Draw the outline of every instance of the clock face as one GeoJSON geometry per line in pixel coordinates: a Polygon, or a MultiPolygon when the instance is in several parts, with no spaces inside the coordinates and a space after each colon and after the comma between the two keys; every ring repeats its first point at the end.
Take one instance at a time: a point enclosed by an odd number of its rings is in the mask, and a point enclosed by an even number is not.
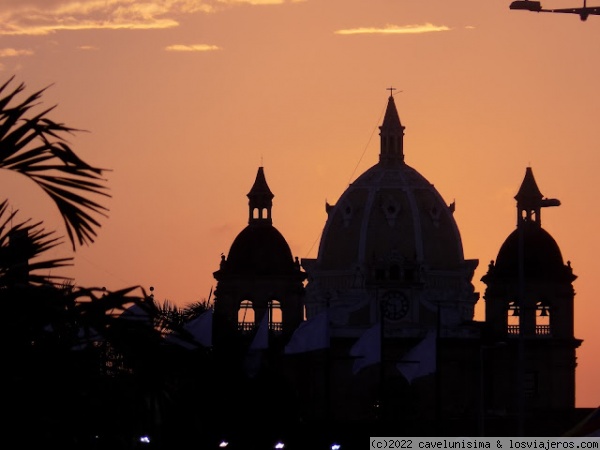
{"type": "Polygon", "coordinates": [[[404,293],[399,291],[387,291],[383,297],[383,314],[386,319],[396,321],[405,317],[408,312],[410,304],[408,299],[404,293]]]}

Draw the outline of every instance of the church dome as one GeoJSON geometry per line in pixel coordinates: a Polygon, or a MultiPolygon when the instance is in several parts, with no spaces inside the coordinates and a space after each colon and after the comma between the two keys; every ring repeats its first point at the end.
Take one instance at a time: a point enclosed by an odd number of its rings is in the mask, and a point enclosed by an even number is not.
{"type": "Polygon", "coordinates": [[[307,319],[326,308],[331,308],[331,321],[338,336],[357,336],[368,326],[381,319],[382,314],[386,317],[388,331],[396,336],[416,338],[438,322],[464,336],[476,331],[469,328],[458,328],[471,323],[479,294],[475,293],[471,280],[479,260],[465,260],[460,233],[453,215],[454,203],[447,205],[437,189],[422,175],[404,161],[404,127],[401,123],[393,98],[390,94],[380,132],[380,149],[378,162],[359,176],[343,193],[335,205],[325,205],[328,215],[321,238],[317,259],[303,259],[302,264],[307,274],[306,297],[307,319]]]}
{"type": "Polygon", "coordinates": [[[291,250],[284,237],[272,224],[272,209],[274,196],[266,181],[263,167],[259,167],[254,184],[248,194],[248,224],[234,239],[227,256],[222,253],[219,269],[213,275],[217,281],[214,304],[215,327],[214,332],[215,348],[226,349],[237,352],[242,348],[238,346],[256,334],[255,328],[267,320],[270,340],[286,342],[304,318],[303,303],[305,273],[302,271],[298,258],[293,258],[291,250]]]}
{"type": "Polygon", "coordinates": [[[351,268],[361,261],[369,262],[384,255],[405,260],[425,262],[432,268],[442,269],[456,266],[464,260],[460,235],[451,211],[433,185],[414,169],[406,164],[383,164],[379,163],[368,170],[350,185],[330,211],[319,249],[319,260],[323,269],[342,268],[351,268]]]}
{"type": "Polygon", "coordinates": [[[384,259],[388,261],[398,261],[403,267],[412,262],[420,266],[424,264],[431,269],[444,269],[455,268],[464,262],[462,243],[458,228],[453,217],[453,205],[448,206],[433,185],[416,170],[404,162],[403,145],[404,128],[401,124],[392,95],[390,96],[385,117],[380,129],[381,149],[379,162],[365,172],[346,189],[335,206],[327,205],[328,215],[318,254],[319,267],[323,270],[350,270],[363,265],[370,266],[376,265],[384,259]]]}
{"type": "Polygon", "coordinates": [[[233,241],[226,261],[223,260],[220,273],[225,272],[230,275],[255,276],[281,275],[297,272],[298,268],[293,259],[291,249],[283,236],[272,224],[272,203],[273,195],[266,181],[263,167],[259,167],[254,184],[247,196],[249,200],[249,217],[247,227],[243,229],[233,241]]]}
{"type": "Polygon", "coordinates": [[[227,271],[231,274],[264,276],[290,273],[294,268],[293,256],[289,246],[282,234],[270,224],[256,225],[251,224],[242,230],[232,243],[227,259],[227,271]]]}
{"type": "MultiPolygon", "coordinates": [[[[523,260],[524,274],[526,278],[545,278],[553,279],[564,274],[565,267],[559,246],[551,235],[541,227],[525,226],[523,230],[523,260]]],[[[510,278],[518,276],[519,264],[519,232],[517,228],[509,235],[500,248],[495,264],[494,272],[497,276],[510,278]]]]}
{"type": "Polygon", "coordinates": [[[531,167],[527,167],[523,181],[515,198],[517,202],[517,227],[506,239],[500,249],[494,265],[489,274],[501,278],[517,278],[519,274],[521,255],[523,264],[523,274],[526,279],[537,280],[566,280],[571,281],[575,278],[570,267],[564,264],[560,248],[554,239],[541,225],[541,208],[561,205],[559,200],[544,198],[537,185],[531,167]],[[522,255],[521,253],[521,237],[522,238],[522,255]]]}

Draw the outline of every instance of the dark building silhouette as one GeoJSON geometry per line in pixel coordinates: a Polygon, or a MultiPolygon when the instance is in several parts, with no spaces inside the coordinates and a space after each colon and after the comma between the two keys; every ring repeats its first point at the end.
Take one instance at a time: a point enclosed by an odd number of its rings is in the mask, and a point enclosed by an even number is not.
{"type": "Polygon", "coordinates": [[[472,393],[473,362],[465,352],[468,347],[475,347],[480,330],[472,321],[478,296],[471,282],[478,261],[464,258],[461,237],[450,207],[431,183],[405,162],[403,139],[405,127],[401,123],[393,97],[390,96],[380,132],[379,162],[359,176],[346,190],[335,205],[327,205],[327,218],[316,259],[301,261],[308,275],[306,303],[308,319],[324,309],[330,309],[332,345],[330,359],[332,382],[330,415],[339,420],[411,417],[433,419],[436,412],[436,378],[429,376],[410,385],[395,368],[396,363],[431,330],[439,330],[439,337],[444,339],[442,367],[444,380],[455,379],[444,400],[445,408],[453,413],[466,414],[475,402],[472,393]],[[382,324],[382,364],[372,366],[352,376],[353,359],[348,357],[349,349],[363,333],[377,322],[382,324]]]}
{"type": "Polygon", "coordinates": [[[251,334],[262,319],[265,314],[269,314],[269,328],[273,332],[287,338],[304,318],[303,303],[305,273],[301,269],[299,262],[294,260],[289,246],[282,234],[273,226],[272,219],[273,194],[269,188],[265,176],[263,167],[259,167],[255,182],[247,196],[249,200],[249,215],[248,224],[233,241],[227,257],[223,254],[219,270],[215,272],[214,276],[218,283],[215,293],[215,320],[221,325],[215,329],[215,345],[241,335],[251,334]]]}
{"type": "Polygon", "coordinates": [[[290,248],[284,237],[273,225],[272,215],[273,195],[267,183],[263,167],[259,167],[254,184],[247,195],[249,208],[248,224],[235,238],[227,255],[221,255],[220,267],[214,274],[217,284],[215,292],[213,327],[213,343],[216,368],[216,384],[213,388],[217,390],[219,399],[214,412],[217,423],[228,424],[227,429],[239,428],[241,434],[249,427],[248,433],[255,433],[264,428],[267,420],[273,425],[285,423],[295,423],[297,419],[296,406],[282,366],[283,361],[281,357],[284,345],[304,318],[303,299],[305,274],[302,270],[298,258],[293,258],[290,248]],[[250,346],[264,317],[267,316],[269,350],[253,351],[250,346]],[[254,409],[259,407],[263,412],[258,415],[254,409]],[[263,405],[274,405],[264,409],[263,405]]]}
{"type": "MultiPolygon", "coordinates": [[[[235,239],[226,258],[223,254],[220,268],[216,273],[214,345],[223,365],[233,358],[243,359],[264,313],[270,315],[270,344],[258,389],[278,391],[279,406],[284,403],[296,412],[301,423],[324,420],[332,422],[393,423],[395,432],[407,435],[549,435],[570,424],[568,417],[575,409],[575,351],[582,341],[575,338],[573,322],[574,276],[569,263],[564,264],[558,244],[541,226],[541,207],[559,205],[558,201],[542,197],[529,167],[517,196],[517,229],[509,235],[482,280],[487,286],[484,296],[486,320],[474,321],[474,309],[479,297],[471,282],[479,260],[465,258],[460,233],[453,215],[455,204],[447,205],[432,183],[405,162],[404,130],[391,94],[380,130],[380,160],[357,178],[333,205],[326,204],[327,217],[316,259],[294,260],[288,244],[272,223],[272,196],[261,166],[249,195],[249,224],[235,239]],[[331,345],[325,349],[292,355],[283,354],[284,346],[305,317],[309,320],[327,310],[331,345]],[[411,379],[396,365],[431,332],[435,335],[435,349],[422,357],[434,360],[436,370],[411,379]],[[379,324],[380,361],[354,373],[353,347],[366,331],[379,324]]],[[[405,360],[405,364],[423,365],[423,360],[405,360]]]]}
{"type": "Polygon", "coordinates": [[[573,273],[570,262],[564,263],[559,246],[553,238],[541,225],[541,211],[543,207],[560,206],[559,200],[543,198],[534,177],[532,169],[528,167],[523,181],[515,198],[517,202],[517,227],[501,245],[496,261],[491,263],[482,280],[487,286],[485,293],[486,318],[485,325],[486,337],[489,341],[512,343],[511,350],[519,350],[493,372],[505,373],[503,385],[498,385],[494,398],[489,400],[496,406],[508,410],[514,407],[515,395],[510,395],[521,382],[526,410],[566,409],[575,408],[575,384],[576,350],[582,341],[574,337],[574,289],[572,284],[576,277],[573,273]],[[510,377],[518,372],[518,367],[522,370],[521,380],[510,377]]]}

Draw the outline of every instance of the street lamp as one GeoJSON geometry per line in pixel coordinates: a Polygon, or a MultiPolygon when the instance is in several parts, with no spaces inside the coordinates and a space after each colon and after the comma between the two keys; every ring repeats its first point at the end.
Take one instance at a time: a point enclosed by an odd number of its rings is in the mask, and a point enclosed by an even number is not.
{"type": "MultiPolygon", "coordinates": [[[[542,9],[540,1],[530,0],[515,0],[510,5],[510,10],[523,10],[537,12],[564,13],[579,15],[582,21],[586,21],[589,15],[600,15],[600,7],[588,7],[586,3],[587,0],[583,0],[583,7],[577,8],[542,9]]],[[[547,206],[556,206],[556,204],[548,204],[547,206]]]]}
{"type": "Polygon", "coordinates": [[[537,1],[527,0],[516,0],[511,3],[509,8],[512,10],[523,10],[539,12],[542,10],[541,6],[541,2],[537,1]]]}
{"type": "Polygon", "coordinates": [[[484,438],[485,434],[485,387],[484,364],[484,356],[485,350],[493,349],[506,346],[506,342],[497,342],[492,344],[486,345],[482,344],[480,345],[479,366],[479,386],[480,390],[479,401],[479,436],[484,438]]]}

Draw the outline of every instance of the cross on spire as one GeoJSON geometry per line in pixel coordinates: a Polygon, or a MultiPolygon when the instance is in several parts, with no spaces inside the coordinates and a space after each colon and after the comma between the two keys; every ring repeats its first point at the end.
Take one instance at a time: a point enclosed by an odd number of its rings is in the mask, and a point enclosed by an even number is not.
{"type": "Polygon", "coordinates": [[[393,91],[397,90],[395,89],[397,88],[391,87],[385,89],[390,91],[390,96],[394,95],[393,94],[393,91]]]}

